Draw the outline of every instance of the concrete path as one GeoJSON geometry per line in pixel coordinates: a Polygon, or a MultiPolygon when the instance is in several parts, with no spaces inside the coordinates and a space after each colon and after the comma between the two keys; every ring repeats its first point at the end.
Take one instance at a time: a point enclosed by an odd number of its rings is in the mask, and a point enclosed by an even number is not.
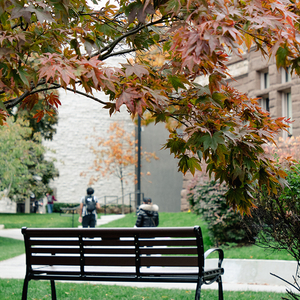
{"type": "MultiPolygon", "coordinates": [[[[223,266],[225,270],[225,274],[223,276],[223,284],[224,290],[233,291],[256,291],[285,292],[286,288],[290,288],[288,285],[279,279],[269,274],[272,273],[276,274],[288,281],[292,282],[292,276],[295,275],[297,264],[293,261],[256,260],[224,259],[223,266]]],[[[25,254],[0,262],[0,278],[13,278],[24,279],[25,275],[25,254]]],[[[190,284],[146,283],[117,283],[99,282],[99,284],[111,284],[124,285],[140,287],[159,287],[164,288],[195,289],[195,284],[190,284]]],[[[20,229],[4,229],[0,231],[0,236],[24,240],[20,229]]],[[[108,223],[113,220],[124,217],[124,215],[107,215],[98,220],[97,225],[108,223]]],[[[217,265],[217,259],[206,259],[206,266],[208,269],[217,265]]],[[[213,284],[208,286],[204,284],[203,289],[217,289],[217,284],[213,284]]]]}
{"type": "Polygon", "coordinates": [[[109,222],[120,219],[126,216],[123,214],[119,214],[121,215],[102,215],[101,218],[97,219],[97,226],[98,226],[109,223],[109,222]]]}

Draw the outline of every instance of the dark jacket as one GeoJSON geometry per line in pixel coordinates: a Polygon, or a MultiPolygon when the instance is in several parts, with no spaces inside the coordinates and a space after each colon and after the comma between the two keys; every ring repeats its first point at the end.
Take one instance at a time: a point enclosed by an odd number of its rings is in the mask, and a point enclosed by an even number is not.
{"type": "Polygon", "coordinates": [[[154,227],[158,226],[159,222],[158,207],[156,204],[142,204],[139,208],[139,210],[136,223],[135,225],[138,227],[154,227]]]}

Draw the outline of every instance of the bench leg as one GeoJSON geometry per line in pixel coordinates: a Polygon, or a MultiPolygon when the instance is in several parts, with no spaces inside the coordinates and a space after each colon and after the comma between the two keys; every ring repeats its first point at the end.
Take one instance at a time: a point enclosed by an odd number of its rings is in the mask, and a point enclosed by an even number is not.
{"type": "Polygon", "coordinates": [[[28,286],[29,281],[28,276],[25,276],[24,282],[23,284],[22,299],[23,300],[27,300],[28,286]]]}
{"type": "Polygon", "coordinates": [[[56,295],[55,283],[54,280],[50,280],[51,284],[51,290],[52,300],[57,300],[56,295]]]}
{"type": "Polygon", "coordinates": [[[223,294],[222,279],[220,275],[217,281],[218,283],[218,290],[219,296],[219,300],[223,300],[223,294]]]}
{"type": "Polygon", "coordinates": [[[202,278],[199,278],[196,289],[195,298],[195,300],[199,300],[200,298],[201,292],[201,288],[203,283],[202,278]]]}

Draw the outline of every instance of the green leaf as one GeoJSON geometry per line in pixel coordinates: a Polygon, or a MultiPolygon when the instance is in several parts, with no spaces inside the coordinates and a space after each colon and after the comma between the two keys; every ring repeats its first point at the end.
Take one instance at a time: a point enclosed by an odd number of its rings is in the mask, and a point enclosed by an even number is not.
{"type": "Polygon", "coordinates": [[[29,87],[29,83],[26,76],[27,74],[27,73],[24,69],[23,67],[20,67],[18,70],[20,77],[20,78],[24,84],[25,86],[29,87]]]}
{"type": "Polygon", "coordinates": [[[203,157],[203,152],[201,150],[197,150],[197,152],[196,152],[198,156],[198,157],[200,161],[203,157]]]}
{"type": "Polygon", "coordinates": [[[226,99],[228,98],[227,95],[220,93],[213,93],[212,97],[215,102],[218,103],[223,109],[224,105],[223,104],[226,99]]]}
{"type": "Polygon", "coordinates": [[[200,141],[203,143],[204,151],[210,148],[214,151],[216,150],[219,144],[225,144],[225,143],[222,132],[217,132],[212,136],[209,134],[208,133],[201,137],[200,141]]]}
{"type": "Polygon", "coordinates": [[[287,65],[287,58],[289,54],[289,49],[285,46],[283,47],[279,47],[276,53],[276,60],[277,68],[282,67],[286,67],[287,65]]]}
{"type": "Polygon", "coordinates": [[[164,113],[160,113],[162,114],[156,114],[155,117],[155,122],[156,124],[160,122],[165,122],[166,120],[166,114],[164,113]]]}
{"type": "Polygon", "coordinates": [[[202,169],[198,161],[195,157],[189,157],[187,161],[187,165],[191,173],[194,175],[195,171],[195,169],[198,169],[200,172],[202,169]]]}
{"type": "Polygon", "coordinates": [[[7,111],[7,110],[3,102],[1,100],[0,102],[0,109],[5,110],[3,111],[7,111]]]}
{"type": "Polygon", "coordinates": [[[189,157],[187,155],[183,155],[179,161],[178,166],[179,164],[179,166],[178,170],[182,172],[184,174],[188,171],[189,167],[188,168],[188,163],[189,157]]]}
{"type": "Polygon", "coordinates": [[[184,85],[181,81],[181,79],[176,76],[174,76],[170,75],[169,77],[168,75],[168,80],[172,85],[177,92],[178,92],[178,88],[186,89],[184,85]]]}
{"type": "Polygon", "coordinates": [[[211,101],[211,97],[208,95],[207,94],[199,96],[195,102],[195,106],[196,105],[199,103],[205,103],[211,101]]]}

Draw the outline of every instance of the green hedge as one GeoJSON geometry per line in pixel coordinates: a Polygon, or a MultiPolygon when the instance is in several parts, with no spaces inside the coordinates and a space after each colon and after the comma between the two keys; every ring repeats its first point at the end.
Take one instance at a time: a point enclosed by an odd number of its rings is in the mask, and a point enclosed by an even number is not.
{"type": "Polygon", "coordinates": [[[61,210],[59,209],[69,207],[71,208],[76,207],[80,205],[80,203],[68,203],[56,202],[55,204],[54,202],[53,208],[53,212],[61,212],[61,210]]]}
{"type": "Polygon", "coordinates": [[[253,241],[255,237],[249,236],[249,233],[245,229],[245,216],[242,220],[242,216],[226,204],[225,194],[227,190],[226,186],[216,181],[210,181],[202,184],[198,184],[192,189],[188,195],[188,199],[193,210],[196,214],[201,215],[207,223],[211,239],[216,245],[228,243],[243,243],[253,241]]]}
{"type": "MultiPolygon", "coordinates": [[[[111,205],[101,206],[100,210],[97,210],[98,213],[104,213],[106,208],[106,213],[109,214],[118,214],[122,213],[122,205],[117,205],[113,204],[111,205]]],[[[54,203],[53,210],[53,212],[57,212],[59,213],[62,211],[59,209],[69,207],[71,208],[76,207],[80,205],[80,203],[66,203],[56,202],[58,203],[54,203]]],[[[130,213],[130,207],[131,207],[131,213],[133,210],[131,206],[128,205],[124,205],[124,212],[125,214],[130,213]]]]}

